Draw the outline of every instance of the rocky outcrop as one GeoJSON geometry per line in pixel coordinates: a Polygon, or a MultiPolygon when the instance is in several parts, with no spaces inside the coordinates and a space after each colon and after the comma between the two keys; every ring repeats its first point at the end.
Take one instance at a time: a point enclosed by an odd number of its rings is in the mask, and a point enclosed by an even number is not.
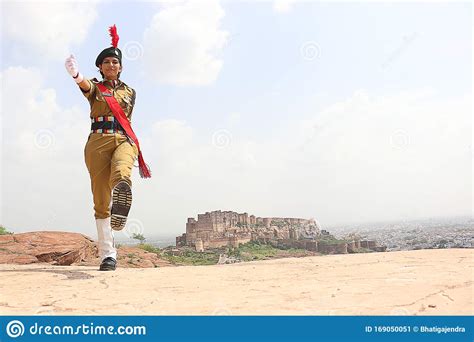
{"type": "MultiPolygon", "coordinates": [[[[89,237],[79,233],[52,231],[39,231],[37,232],[32,232],[9,235],[0,235],[0,264],[20,264],[47,263],[53,265],[74,265],[91,266],[100,264],[96,242],[89,237]]],[[[151,253],[136,247],[120,247],[118,250],[118,266],[129,268],[149,268],[156,267],[171,266],[171,263],[162,259],[155,253],[151,253]]]]}
{"type": "Polygon", "coordinates": [[[40,231],[0,236],[0,263],[25,264],[44,262],[56,265],[68,265],[89,259],[93,259],[97,257],[97,248],[92,239],[84,235],[78,233],[64,232],[40,231]]]}
{"type": "Polygon", "coordinates": [[[170,262],[166,260],[162,259],[155,253],[149,252],[139,248],[135,247],[126,246],[118,247],[118,267],[133,268],[149,268],[160,267],[175,266],[170,262]]]}

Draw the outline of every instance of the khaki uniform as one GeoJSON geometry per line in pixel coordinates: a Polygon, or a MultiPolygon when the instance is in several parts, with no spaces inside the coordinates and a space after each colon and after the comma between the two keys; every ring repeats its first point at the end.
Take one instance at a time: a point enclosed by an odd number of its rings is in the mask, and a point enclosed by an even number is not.
{"type": "MultiPolygon", "coordinates": [[[[91,133],[86,144],[84,152],[85,156],[85,162],[89,172],[91,180],[91,187],[93,195],[95,216],[96,219],[103,219],[107,218],[111,215],[110,211],[111,193],[114,186],[120,181],[126,181],[131,187],[131,175],[133,165],[138,156],[138,150],[135,144],[131,144],[129,139],[124,135],[117,133],[91,133]]],[[[91,109],[90,117],[93,118],[103,116],[114,116],[104,98],[95,84],[99,82],[95,79],[87,80],[92,88],[87,92],[82,91],[84,95],[89,101],[91,109]]],[[[105,81],[104,85],[111,90],[113,95],[119,103],[130,122],[135,100],[135,91],[119,80],[117,85],[113,86],[109,81],[105,81]]]]}

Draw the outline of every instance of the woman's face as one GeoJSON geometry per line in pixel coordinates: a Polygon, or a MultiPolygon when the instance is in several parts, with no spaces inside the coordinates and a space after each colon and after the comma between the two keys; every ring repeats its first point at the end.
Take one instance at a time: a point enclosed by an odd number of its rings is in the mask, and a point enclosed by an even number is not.
{"type": "Polygon", "coordinates": [[[122,71],[122,68],[118,59],[119,58],[111,57],[106,57],[99,66],[100,71],[103,73],[105,78],[110,80],[117,79],[118,77],[118,73],[122,71]]]}

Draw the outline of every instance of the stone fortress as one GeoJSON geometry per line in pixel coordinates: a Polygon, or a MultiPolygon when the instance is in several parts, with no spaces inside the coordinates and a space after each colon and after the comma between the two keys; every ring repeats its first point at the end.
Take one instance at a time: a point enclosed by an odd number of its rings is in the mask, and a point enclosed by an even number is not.
{"type": "Polygon", "coordinates": [[[347,243],[326,244],[317,242],[322,237],[331,235],[326,231],[322,229],[315,219],[269,217],[265,218],[259,217],[245,213],[240,214],[236,212],[217,210],[198,215],[198,219],[188,217],[186,225],[186,232],[176,238],[176,247],[193,247],[198,251],[203,251],[207,249],[227,247],[237,247],[241,244],[251,241],[257,241],[271,244],[275,246],[290,248],[300,248],[327,254],[342,253],[347,253],[359,248],[367,248],[375,251],[379,249],[374,241],[360,241],[356,239],[347,243]]]}

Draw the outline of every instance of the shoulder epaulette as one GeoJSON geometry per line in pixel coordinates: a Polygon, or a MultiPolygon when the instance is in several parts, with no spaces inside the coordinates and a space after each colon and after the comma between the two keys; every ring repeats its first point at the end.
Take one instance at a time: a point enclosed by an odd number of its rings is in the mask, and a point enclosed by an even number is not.
{"type": "Polygon", "coordinates": [[[132,87],[128,86],[125,82],[122,82],[122,85],[127,88],[129,89],[133,92],[135,92],[135,91],[132,87]]]}

